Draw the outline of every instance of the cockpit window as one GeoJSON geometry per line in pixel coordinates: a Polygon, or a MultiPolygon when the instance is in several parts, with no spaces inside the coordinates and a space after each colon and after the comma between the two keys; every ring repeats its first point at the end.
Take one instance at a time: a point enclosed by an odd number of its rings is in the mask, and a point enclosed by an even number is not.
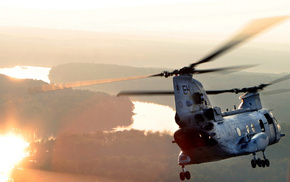
{"type": "Polygon", "coordinates": [[[267,113],[265,114],[264,115],[267,120],[268,124],[273,124],[273,120],[271,116],[267,113]]]}
{"type": "Polygon", "coordinates": [[[275,123],[279,123],[278,122],[274,116],[273,119],[275,122],[275,123]]]}

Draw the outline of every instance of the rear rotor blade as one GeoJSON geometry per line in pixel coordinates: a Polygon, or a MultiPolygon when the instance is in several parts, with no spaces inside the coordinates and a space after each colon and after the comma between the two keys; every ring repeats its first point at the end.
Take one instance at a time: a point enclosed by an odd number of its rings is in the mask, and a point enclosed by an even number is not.
{"type": "Polygon", "coordinates": [[[270,85],[276,84],[283,81],[290,79],[290,74],[289,74],[285,76],[284,76],[273,81],[269,83],[265,84],[261,84],[257,87],[255,87],[259,89],[262,90],[266,87],[270,85]]]}
{"type": "Polygon", "coordinates": [[[226,67],[211,69],[195,70],[194,69],[194,74],[201,74],[213,72],[219,72],[230,73],[228,72],[238,71],[249,68],[256,66],[258,65],[243,65],[245,66],[240,66],[226,67]]]}
{"type": "MultiPolygon", "coordinates": [[[[247,87],[240,89],[236,88],[227,90],[221,90],[205,91],[210,95],[214,95],[222,93],[235,93],[237,94],[243,92],[243,93],[250,92],[259,92],[257,91],[262,90],[266,87],[270,85],[276,84],[283,81],[290,79],[290,74],[289,74],[285,76],[284,76],[273,81],[267,84],[260,84],[259,86],[247,87]]],[[[290,89],[278,89],[276,90],[263,92],[263,94],[268,95],[283,93],[288,92],[290,91],[290,89]]]]}
{"type": "Polygon", "coordinates": [[[39,93],[51,91],[60,90],[70,88],[86,86],[100,84],[116,82],[139,79],[153,77],[159,76],[159,74],[155,74],[157,75],[147,75],[143,76],[127,77],[122,78],[104,79],[100,80],[84,81],[72,82],[66,83],[48,84],[40,86],[33,87],[29,88],[29,92],[32,93],[39,93]]]}
{"type": "Polygon", "coordinates": [[[269,95],[280,94],[290,92],[290,89],[278,89],[274,90],[268,91],[263,92],[264,95],[269,95]]]}
{"type": "Polygon", "coordinates": [[[270,85],[275,84],[286,80],[290,79],[290,74],[289,74],[285,76],[277,79],[267,84],[270,85]]]}
{"type": "Polygon", "coordinates": [[[215,95],[225,93],[233,93],[236,91],[234,89],[230,89],[228,90],[208,90],[205,92],[209,95],[215,95]]]}
{"type": "MultiPolygon", "coordinates": [[[[118,92],[117,96],[152,96],[169,95],[174,95],[174,91],[123,91],[119,93],[118,92]]],[[[235,92],[235,89],[230,89],[228,90],[208,90],[205,92],[209,95],[215,95],[223,93],[231,93],[235,92]]]]}
{"type": "Polygon", "coordinates": [[[174,91],[123,91],[119,93],[118,92],[117,96],[147,96],[162,95],[173,95],[174,93],[174,91]]]}
{"type": "Polygon", "coordinates": [[[208,62],[213,60],[222,54],[238,45],[257,34],[286,19],[290,17],[288,16],[279,16],[281,17],[266,18],[255,20],[251,22],[243,29],[236,35],[225,44],[215,51],[202,59],[199,61],[190,65],[190,68],[194,68],[197,65],[208,62]]]}

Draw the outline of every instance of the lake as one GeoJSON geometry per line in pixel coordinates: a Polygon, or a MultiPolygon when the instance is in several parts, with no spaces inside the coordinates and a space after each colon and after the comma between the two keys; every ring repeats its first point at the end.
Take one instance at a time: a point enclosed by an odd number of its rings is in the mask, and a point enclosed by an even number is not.
{"type": "MultiPolygon", "coordinates": [[[[175,122],[174,117],[175,113],[174,109],[168,106],[161,105],[153,103],[142,102],[138,101],[132,101],[134,105],[134,109],[133,124],[125,128],[116,128],[116,130],[131,129],[135,129],[149,131],[159,131],[161,132],[166,131],[172,133],[178,129],[178,125],[175,122]]],[[[23,66],[16,66],[11,68],[0,68],[0,73],[16,78],[21,79],[29,79],[42,80],[50,84],[50,82],[48,75],[51,68],[45,67],[23,66]]]]}

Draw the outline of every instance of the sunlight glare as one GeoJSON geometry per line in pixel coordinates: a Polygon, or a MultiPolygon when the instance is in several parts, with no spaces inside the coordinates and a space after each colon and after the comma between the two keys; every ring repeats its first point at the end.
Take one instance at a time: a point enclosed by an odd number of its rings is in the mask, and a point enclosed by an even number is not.
{"type": "Polygon", "coordinates": [[[3,181],[9,178],[9,173],[17,163],[21,161],[27,154],[25,151],[26,147],[28,147],[28,143],[24,141],[24,140],[21,136],[10,133],[5,135],[0,136],[0,147],[1,145],[0,154],[0,171],[1,175],[0,176],[0,180],[3,181]]]}
{"type": "Polygon", "coordinates": [[[0,71],[1,74],[4,74],[11,77],[19,79],[29,79],[42,80],[48,83],[50,83],[50,81],[48,77],[49,73],[49,72],[51,68],[42,67],[24,66],[16,66],[12,68],[1,68],[0,71]]]}
{"type": "Polygon", "coordinates": [[[136,101],[132,101],[134,105],[134,111],[133,109],[134,114],[132,118],[133,118],[133,124],[128,127],[122,128],[120,127],[115,130],[130,129],[134,129],[141,130],[150,131],[157,132],[155,131],[164,132],[168,132],[172,134],[178,129],[178,125],[176,124],[174,119],[175,113],[175,112],[172,108],[168,106],[151,103],[136,101]]]}

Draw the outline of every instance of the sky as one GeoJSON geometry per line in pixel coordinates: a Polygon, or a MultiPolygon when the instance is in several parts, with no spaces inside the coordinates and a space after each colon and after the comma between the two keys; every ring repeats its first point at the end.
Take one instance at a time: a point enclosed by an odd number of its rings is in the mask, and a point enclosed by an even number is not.
{"type": "MultiPolygon", "coordinates": [[[[183,0],[153,0],[141,1],[125,0],[121,1],[113,0],[102,1],[96,0],[69,1],[65,0],[56,0],[46,1],[28,0],[24,1],[18,0],[0,1],[0,27],[27,27],[57,29],[68,30],[77,30],[119,34],[145,38],[146,40],[160,38],[174,46],[174,41],[179,41],[177,46],[182,45],[186,40],[190,45],[203,43],[206,45],[210,44],[209,51],[201,54],[204,55],[217,47],[245,25],[252,20],[266,17],[290,15],[290,0],[280,0],[276,1],[270,0],[183,0]]],[[[244,48],[249,48],[256,47],[272,51],[283,51],[288,53],[281,60],[281,65],[285,68],[286,58],[288,56],[290,44],[290,18],[267,31],[260,34],[252,40],[243,45],[244,48]],[[261,46],[264,42],[269,43],[278,43],[279,46],[270,44],[262,48],[261,46]]],[[[143,61],[136,62],[129,65],[132,66],[159,67],[165,63],[161,62],[147,63],[143,61]]],[[[248,57],[255,57],[258,65],[268,61],[263,61],[263,54],[260,58],[256,55],[249,55],[245,59],[250,60],[248,57]]],[[[179,64],[171,63],[172,67],[179,67],[192,61],[190,60],[185,60],[179,64]]],[[[212,62],[211,66],[215,67],[225,63],[217,62],[212,62]]],[[[239,51],[242,52],[242,49],[232,51],[234,59],[239,51]]],[[[270,67],[277,67],[274,64],[264,68],[267,72],[271,71],[270,67]]],[[[226,62],[233,59],[227,55],[222,57],[229,60],[224,61],[226,62]]],[[[237,65],[236,61],[231,64],[237,65]]],[[[287,72],[284,68],[282,72],[287,72]]]]}
{"type": "Polygon", "coordinates": [[[35,9],[50,9],[71,10],[87,9],[104,8],[115,8],[137,6],[148,5],[169,4],[173,4],[177,2],[182,2],[180,3],[188,2],[192,2],[189,0],[182,0],[178,1],[174,0],[156,0],[158,1],[152,0],[143,1],[125,0],[121,1],[115,0],[99,1],[101,0],[91,1],[93,0],[74,1],[76,0],[71,1],[65,0],[56,0],[46,1],[30,0],[25,1],[17,0],[11,0],[13,1],[9,1],[1,3],[3,6],[10,7],[22,8],[35,9]]]}
{"type": "MultiPolygon", "coordinates": [[[[35,27],[65,29],[70,29],[111,32],[120,31],[162,32],[169,33],[200,32],[205,33],[209,32],[220,33],[224,33],[231,32],[245,23],[252,19],[271,16],[286,15],[290,13],[290,1],[286,0],[273,1],[269,0],[257,0],[253,1],[249,0],[175,0],[158,0],[136,1],[131,0],[119,1],[115,0],[99,1],[84,0],[80,1],[55,0],[47,1],[27,0],[25,1],[17,0],[1,1],[0,8],[1,15],[0,26],[12,26],[35,27]]],[[[282,27],[279,31],[286,32],[282,27]]]]}
{"type": "MultiPolygon", "coordinates": [[[[253,19],[275,16],[281,16],[290,15],[290,0],[279,0],[275,1],[271,0],[148,0],[144,1],[132,0],[84,0],[80,1],[72,0],[52,0],[48,1],[32,0],[11,0],[0,2],[0,27],[25,27],[91,31],[98,32],[131,34],[146,36],[161,36],[169,38],[176,37],[186,39],[190,39],[192,35],[204,41],[213,41],[222,42],[248,22],[253,19]]],[[[286,49],[290,47],[290,21],[288,20],[255,38],[256,43],[266,41],[287,44],[286,49]]],[[[165,129],[170,130],[176,126],[173,120],[174,111],[170,108],[166,108],[171,115],[170,119],[164,119],[171,124],[165,129]]],[[[144,118],[145,116],[136,115],[135,117],[140,117],[144,118]]],[[[138,126],[134,126],[144,128],[142,125],[138,126]]],[[[152,109],[147,112],[152,113],[152,109]]],[[[140,106],[145,103],[139,103],[140,106]]],[[[154,121],[149,118],[145,119],[154,121]]]]}

